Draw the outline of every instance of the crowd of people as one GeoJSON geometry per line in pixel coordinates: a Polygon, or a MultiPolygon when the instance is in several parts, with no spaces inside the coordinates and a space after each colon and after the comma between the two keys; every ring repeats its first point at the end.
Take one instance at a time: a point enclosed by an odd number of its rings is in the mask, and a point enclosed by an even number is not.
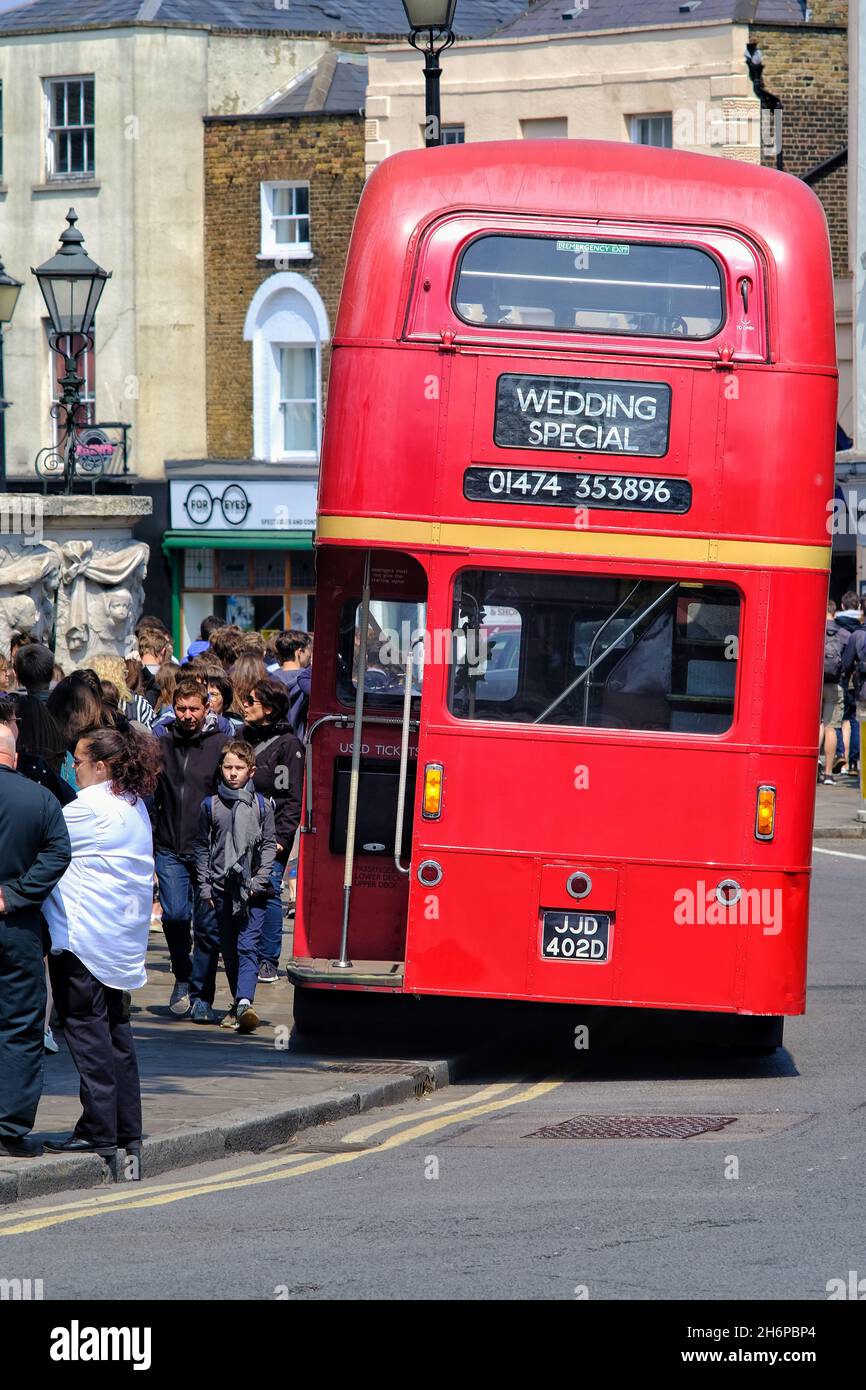
{"type": "Polygon", "coordinates": [[[842,596],[840,608],[833,599],[828,600],[826,619],[822,703],[819,747],[823,755],[823,766],[818,779],[824,784],[833,785],[837,776],[859,775],[859,721],[866,718],[866,598],[859,599],[856,593],[849,591],[842,596]]]}
{"type": "Polygon", "coordinates": [[[181,662],[175,659],[170,634],[159,618],[148,616],[136,627],[137,653],[127,658],[105,655],[66,675],[49,647],[26,632],[13,635],[9,657],[0,656],[0,1155],[36,1157],[44,1150],[31,1136],[41,1091],[44,1052],[57,1050],[50,1023],[56,1016],[80,1076],[81,1115],[72,1133],[44,1143],[52,1152],[96,1152],[114,1162],[118,1148],[140,1152],[142,1119],[138,1069],[129,1018],[131,992],[145,984],[145,960],[153,917],[160,914],[174,980],[167,1002],[171,1014],[245,1034],[257,1028],[256,989],[279,979],[284,913],[281,891],[286,877],[292,915],[304,762],[303,742],[311,682],[312,638],[296,629],[265,637],[209,616],[181,662]],[[232,995],[231,1008],[220,1017],[213,1008],[220,955],[232,995]]]}

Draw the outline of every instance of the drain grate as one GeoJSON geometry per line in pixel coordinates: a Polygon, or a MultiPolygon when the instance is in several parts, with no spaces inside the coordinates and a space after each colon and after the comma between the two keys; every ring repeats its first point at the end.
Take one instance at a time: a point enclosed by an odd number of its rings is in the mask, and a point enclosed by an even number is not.
{"type": "Polygon", "coordinates": [[[684,1139],[702,1134],[719,1131],[736,1120],[734,1116],[712,1115],[580,1115],[555,1125],[546,1126],[522,1137],[552,1139],[630,1139],[654,1138],[665,1139],[684,1139]]]}

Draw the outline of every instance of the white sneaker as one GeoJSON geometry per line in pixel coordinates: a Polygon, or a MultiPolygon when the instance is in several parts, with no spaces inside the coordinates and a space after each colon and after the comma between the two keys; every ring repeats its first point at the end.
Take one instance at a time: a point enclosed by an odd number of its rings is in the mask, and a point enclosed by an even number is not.
{"type": "Polygon", "coordinates": [[[44,1051],[53,1054],[59,1053],[59,1047],[49,1026],[44,1031],[44,1051]]]}

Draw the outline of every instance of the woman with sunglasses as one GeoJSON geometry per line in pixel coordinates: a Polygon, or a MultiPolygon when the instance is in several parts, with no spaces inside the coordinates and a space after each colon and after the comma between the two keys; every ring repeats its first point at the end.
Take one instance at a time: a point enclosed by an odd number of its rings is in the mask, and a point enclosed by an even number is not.
{"type": "Polygon", "coordinates": [[[72,862],[43,907],[51,937],[49,965],[54,997],[69,1049],[80,1075],[82,1113],[71,1135],[44,1143],[47,1150],[66,1153],[95,1152],[114,1162],[118,1146],[140,1155],[142,1128],[140,1085],[136,1055],[123,992],[140,988],[146,982],[145,961],[151,915],[154,866],[151,825],[143,799],[154,791],[160,766],[159,742],[133,731],[102,727],[80,733],[73,757],[79,793],[63,812],[72,845],[72,862]]]}
{"type": "Polygon", "coordinates": [[[270,678],[258,680],[242,698],[245,722],[241,736],[255,750],[254,789],[273,800],[277,846],[277,854],[273,863],[259,947],[259,983],[273,983],[278,979],[283,925],[281,898],[282,879],[300,820],[304,762],[303,745],[293,733],[286,719],[289,702],[288,692],[283,682],[270,678]]]}

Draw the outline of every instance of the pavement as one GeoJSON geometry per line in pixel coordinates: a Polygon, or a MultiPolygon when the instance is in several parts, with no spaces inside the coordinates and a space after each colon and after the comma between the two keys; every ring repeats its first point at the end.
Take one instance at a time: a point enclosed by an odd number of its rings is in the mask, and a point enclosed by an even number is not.
{"type": "MultiPolygon", "coordinates": [[[[132,1021],[141,1075],[145,1135],[141,1167],[146,1178],[187,1165],[223,1159],[232,1153],[260,1151],[288,1141],[301,1130],[407,1100],[447,1085],[459,1066],[458,1058],[405,1058],[381,1055],[333,1055],[300,1053],[291,1037],[293,990],[283,971],[277,983],[259,986],[255,1005],[263,1022],[255,1033],[243,1036],[212,1025],[198,1025],[172,1015],[167,1007],[173,980],[161,926],[151,930],[147,985],[133,995],[132,1021]]],[[[112,1181],[106,1165],[98,1155],[46,1156],[39,1159],[0,1158],[0,1205],[73,1188],[96,1187],[112,1181]]],[[[45,1056],[44,1087],[33,1135],[38,1138],[71,1132],[79,1114],[78,1075],[59,1030],[54,1031],[60,1053],[45,1056]]],[[[226,1011],[231,1001],[223,969],[219,969],[215,1010],[226,1011]]],[[[289,932],[284,935],[283,961],[290,955],[289,932]]]]}
{"type": "Polygon", "coordinates": [[[857,820],[857,814],[861,807],[866,811],[866,804],[861,799],[858,777],[841,777],[837,776],[833,786],[818,785],[816,791],[815,822],[813,835],[815,840],[860,838],[866,835],[866,821],[857,820]]]}

